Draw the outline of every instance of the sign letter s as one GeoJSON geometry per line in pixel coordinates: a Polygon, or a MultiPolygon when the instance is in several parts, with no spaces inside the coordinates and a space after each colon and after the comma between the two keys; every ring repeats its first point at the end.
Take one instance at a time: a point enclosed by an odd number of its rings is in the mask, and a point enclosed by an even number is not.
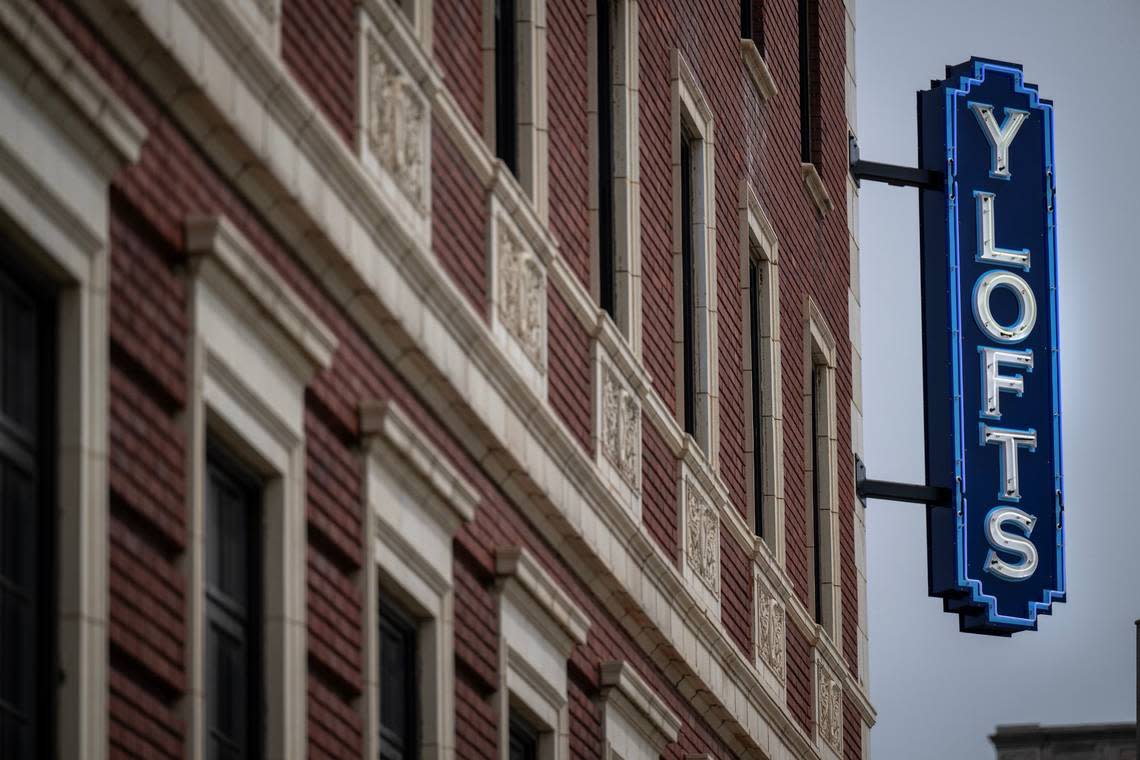
{"type": "Polygon", "coordinates": [[[1008,506],[999,506],[990,511],[986,520],[986,536],[991,547],[986,560],[985,570],[1009,581],[1020,581],[1030,578],[1036,570],[1038,563],[1038,554],[1035,546],[1029,539],[1036,522],[1036,518],[1017,508],[1008,506]],[[999,557],[996,550],[1020,556],[1020,560],[1015,563],[1009,563],[999,557]],[[1003,527],[1007,523],[1013,523],[1024,532],[1024,537],[1006,532],[1003,527]]]}

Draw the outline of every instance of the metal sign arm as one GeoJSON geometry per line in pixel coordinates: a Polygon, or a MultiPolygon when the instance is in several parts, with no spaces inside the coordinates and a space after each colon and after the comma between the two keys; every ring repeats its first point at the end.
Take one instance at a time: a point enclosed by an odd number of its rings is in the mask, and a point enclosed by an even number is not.
{"type": "Polygon", "coordinates": [[[952,496],[951,490],[943,487],[926,485],[910,484],[881,480],[867,479],[864,463],[857,456],[856,461],[856,494],[865,507],[867,498],[941,506],[950,504],[952,496]]]}
{"type": "Polygon", "coordinates": [[[851,174],[858,186],[862,180],[880,182],[899,187],[911,187],[930,190],[943,190],[944,174],[938,171],[914,168],[862,160],[859,153],[859,148],[855,135],[849,135],[849,165],[851,174]]]}

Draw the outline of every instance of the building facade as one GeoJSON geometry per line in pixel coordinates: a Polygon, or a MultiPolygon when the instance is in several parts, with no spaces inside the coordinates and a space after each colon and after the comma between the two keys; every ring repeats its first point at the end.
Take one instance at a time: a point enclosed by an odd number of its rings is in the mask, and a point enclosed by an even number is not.
{"type": "Polygon", "coordinates": [[[1068,760],[1134,760],[1137,756],[1137,734],[1135,724],[1086,724],[1042,726],[1038,724],[1023,724],[999,725],[989,738],[995,749],[997,760],[1052,760],[1059,757],[1068,760]]]}
{"type": "Polygon", "coordinates": [[[854,120],[854,0],[10,0],[0,4],[0,482],[0,641],[0,757],[189,758],[864,758],[870,725],[862,508],[855,497],[854,460],[861,450],[857,193],[846,166],[854,120]]]}

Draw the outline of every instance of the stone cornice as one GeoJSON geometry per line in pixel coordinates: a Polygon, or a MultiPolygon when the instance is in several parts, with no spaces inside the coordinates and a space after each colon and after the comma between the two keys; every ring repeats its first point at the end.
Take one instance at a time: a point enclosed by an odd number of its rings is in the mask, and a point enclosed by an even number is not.
{"type": "Polygon", "coordinates": [[[189,253],[200,260],[207,257],[216,261],[232,280],[240,286],[256,305],[261,314],[269,318],[292,342],[315,368],[329,369],[337,344],[336,335],[303,301],[300,297],[254,248],[227,218],[219,216],[191,216],[186,222],[186,247],[189,253]]]}

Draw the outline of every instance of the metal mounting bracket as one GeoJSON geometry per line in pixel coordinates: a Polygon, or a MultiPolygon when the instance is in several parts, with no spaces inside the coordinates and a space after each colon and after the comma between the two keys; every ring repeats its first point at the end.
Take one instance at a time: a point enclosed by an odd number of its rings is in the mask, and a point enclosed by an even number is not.
{"type": "Polygon", "coordinates": [[[858,143],[854,135],[849,135],[849,169],[858,187],[862,180],[881,182],[897,187],[913,187],[929,190],[943,190],[944,176],[942,172],[861,160],[858,143]]]}
{"type": "Polygon", "coordinates": [[[865,507],[867,498],[941,506],[950,505],[952,494],[950,489],[937,486],[909,484],[880,480],[867,479],[865,466],[860,458],[856,456],[856,494],[865,507]]]}

